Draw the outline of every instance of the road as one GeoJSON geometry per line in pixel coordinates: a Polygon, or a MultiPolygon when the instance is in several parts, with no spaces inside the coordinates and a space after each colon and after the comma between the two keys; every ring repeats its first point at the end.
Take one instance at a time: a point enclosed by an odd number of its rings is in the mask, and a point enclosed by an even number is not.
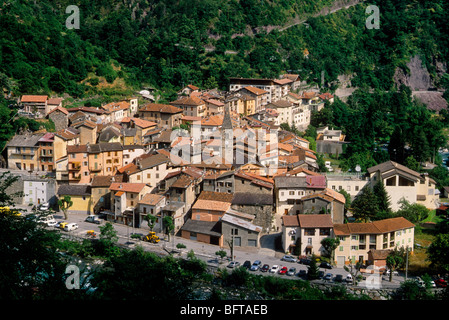
{"type": "MultiPolygon", "coordinates": [[[[139,228],[133,228],[122,224],[112,223],[117,232],[119,245],[132,249],[140,245],[144,250],[153,252],[160,255],[167,255],[172,253],[180,257],[187,257],[188,252],[193,250],[195,256],[204,261],[211,267],[223,268],[228,265],[228,261],[221,262],[215,253],[221,249],[223,249],[218,246],[199,242],[175,236],[168,241],[166,235],[158,234],[161,240],[158,244],[149,243],[140,240],[132,239],[131,234],[147,235],[149,229],[139,228]],[[186,248],[180,249],[175,247],[180,243],[184,244],[186,248]]],[[[237,247],[234,251],[235,260],[242,264],[247,260],[252,263],[256,260],[261,260],[262,264],[267,264],[271,267],[276,264],[281,267],[285,266],[288,268],[295,267],[298,273],[301,270],[308,270],[308,266],[299,263],[280,261],[284,253],[275,251],[274,246],[274,240],[278,234],[270,234],[261,237],[261,248],[237,247]]],[[[68,232],[60,231],[66,235],[71,235],[75,237],[87,237],[86,232],[89,230],[94,230],[98,236],[100,232],[99,226],[104,225],[104,219],[100,225],[83,221],[87,218],[85,214],[69,214],[67,222],[73,222],[79,225],[79,229],[68,232]]],[[[398,288],[404,277],[400,275],[398,276],[393,276],[393,281],[389,282],[387,276],[382,276],[380,282],[381,288],[398,288]]],[[[345,278],[348,272],[341,268],[333,267],[331,270],[320,268],[325,274],[330,273],[335,277],[339,273],[345,278]]],[[[298,276],[291,276],[269,273],[264,273],[260,271],[250,272],[262,275],[268,275],[293,279],[298,279],[298,276]]],[[[55,213],[54,216],[58,222],[63,220],[63,213],[55,213]]],[[[361,281],[357,286],[366,287],[368,283],[361,281]]],[[[229,248],[222,248],[227,252],[229,257],[230,253],[229,248]]],[[[316,282],[327,282],[324,280],[312,280],[316,282]]],[[[22,206],[29,211],[29,207],[22,206]]],[[[16,206],[19,210],[21,206],[16,206]]]]}

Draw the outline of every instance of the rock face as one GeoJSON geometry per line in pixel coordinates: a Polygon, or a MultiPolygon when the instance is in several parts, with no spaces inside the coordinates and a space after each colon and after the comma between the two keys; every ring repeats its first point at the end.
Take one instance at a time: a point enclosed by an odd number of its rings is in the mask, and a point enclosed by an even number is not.
{"type": "MultiPolygon", "coordinates": [[[[427,106],[428,109],[438,112],[442,109],[447,109],[447,101],[442,97],[442,92],[437,90],[435,83],[427,69],[423,64],[421,59],[418,55],[414,55],[407,64],[408,71],[406,74],[403,69],[397,68],[394,76],[394,80],[398,88],[402,84],[403,84],[409,87],[412,91],[413,96],[427,106]]],[[[443,74],[446,70],[445,65],[439,62],[435,62],[436,76],[437,78],[443,74]]]]}
{"type": "Polygon", "coordinates": [[[394,76],[394,80],[398,87],[402,84],[409,86],[412,91],[420,91],[435,90],[435,87],[428,71],[422,62],[419,56],[416,55],[410,59],[411,60],[407,63],[407,67],[409,70],[408,74],[405,74],[404,70],[397,68],[394,76]]]}

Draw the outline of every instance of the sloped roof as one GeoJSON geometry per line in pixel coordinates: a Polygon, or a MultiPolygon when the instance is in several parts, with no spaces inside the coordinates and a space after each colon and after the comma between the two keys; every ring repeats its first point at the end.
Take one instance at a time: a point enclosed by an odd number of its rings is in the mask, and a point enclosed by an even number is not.
{"type": "Polygon", "coordinates": [[[146,185],[145,183],[128,183],[118,182],[114,182],[113,184],[112,182],[109,189],[112,191],[121,191],[135,193],[140,193],[142,190],[146,185]]]}
{"type": "Polygon", "coordinates": [[[38,103],[42,103],[47,101],[48,97],[47,95],[23,95],[21,98],[21,102],[24,103],[34,103],[32,102],[38,103]]]}
{"type": "Polygon", "coordinates": [[[16,135],[8,142],[7,147],[37,147],[37,144],[39,140],[43,137],[43,134],[35,134],[31,135],[29,134],[26,134],[22,135],[16,135]]]}
{"type": "Polygon", "coordinates": [[[91,186],[89,185],[60,185],[58,189],[58,195],[62,196],[66,195],[75,196],[87,196],[91,194],[91,186]]]}
{"type": "Polygon", "coordinates": [[[172,114],[177,113],[181,113],[183,110],[180,108],[170,105],[164,104],[150,103],[143,106],[139,109],[139,111],[146,112],[153,112],[168,113],[172,114]]]}
{"type": "Polygon", "coordinates": [[[394,218],[387,219],[366,223],[358,223],[336,224],[334,225],[334,229],[335,235],[365,234],[379,234],[391,232],[395,231],[414,227],[415,225],[410,222],[402,217],[398,217],[394,218]]]}

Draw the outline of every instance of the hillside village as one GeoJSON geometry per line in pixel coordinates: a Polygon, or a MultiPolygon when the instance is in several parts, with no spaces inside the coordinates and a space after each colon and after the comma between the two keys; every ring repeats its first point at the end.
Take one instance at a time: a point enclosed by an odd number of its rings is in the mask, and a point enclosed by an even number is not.
{"type": "Polygon", "coordinates": [[[336,262],[339,266],[355,261],[372,262],[386,250],[409,246],[413,251],[414,225],[402,217],[364,223],[352,221],[345,207],[346,199],[341,189],[354,198],[366,187],[372,187],[382,180],[390,197],[393,211],[398,209],[398,201],[404,198],[411,203],[419,203],[430,209],[439,208],[439,192],[433,179],[392,161],[369,168],[366,173],[321,172],[317,153],[341,152],[342,144],[349,143],[341,131],[326,127],[317,129],[316,150],[312,150],[310,141],[282,128],[285,123],[303,132],[309,126],[312,112],[321,110],[327,101],[333,102],[333,94],[310,91],[299,92],[300,78],[293,74],[286,74],[277,79],[230,78],[229,91],[203,90],[190,84],[178,92],[178,98],[168,104],[156,103],[150,92],[142,92],[134,97],[97,107],[64,108],[61,99],[38,95],[25,95],[18,98],[22,116],[51,119],[55,125],[56,131],[19,132],[6,145],[7,169],[20,176],[18,188],[24,192],[18,203],[31,206],[48,203],[57,210],[57,200],[69,195],[73,203],[68,212],[100,215],[109,221],[148,229],[146,217],[150,213],[158,218],[153,231],[165,234],[164,216],[173,217],[175,235],[225,248],[232,237],[235,246],[260,247],[260,236],[274,232],[281,233],[282,250],[303,255],[325,253],[320,241],[327,237],[339,237],[340,245],[336,252],[336,262]]]}

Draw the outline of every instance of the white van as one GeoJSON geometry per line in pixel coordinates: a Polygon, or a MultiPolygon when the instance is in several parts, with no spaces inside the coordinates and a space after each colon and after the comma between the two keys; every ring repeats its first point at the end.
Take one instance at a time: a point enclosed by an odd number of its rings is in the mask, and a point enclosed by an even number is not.
{"type": "Polygon", "coordinates": [[[65,231],[70,231],[78,229],[78,225],[75,223],[71,223],[67,224],[64,228],[65,231]]]}

